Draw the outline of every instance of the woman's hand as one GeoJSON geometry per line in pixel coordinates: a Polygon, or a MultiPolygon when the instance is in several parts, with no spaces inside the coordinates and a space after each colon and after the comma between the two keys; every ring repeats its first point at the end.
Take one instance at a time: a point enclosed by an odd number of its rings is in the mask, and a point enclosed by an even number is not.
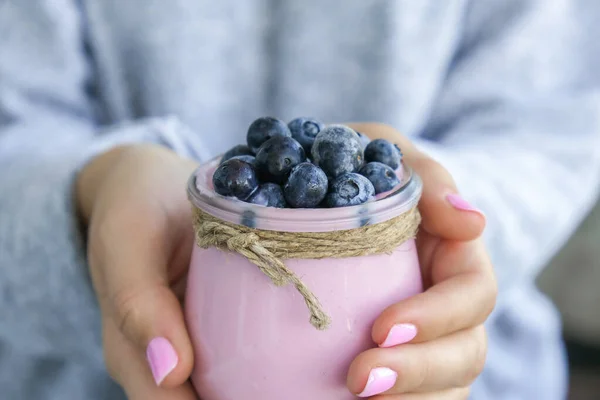
{"type": "Polygon", "coordinates": [[[186,197],[185,184],[196,165],[161,147],[148,145],[140,145],[114,149],[95,158],[80,173],[77,183],[77,195],[80,212],[88,229],[88,255],[92,278],[101,309],[105,359],[109,373],[125,390],[130,400],[196,400],[197,396],[188,380],[193,364],[193,351],[187,332],[180,302],[183,296],[193,241],[191,222],[191,207],[186,197]]]}
{"type": "Polygon", "coordinates": [[[494,308],[497,290],[493,269],[480,236],[485,225],[485,217],[459,196],[455,184],[447,171],[433,160],[417,150],[409,141],[390,127],[374,124],[354,124],[353,128],[373,138],[384,138],[399,144],[403,151],[405,160],[424,180],[424,191],[419,207],[423,218],[417,244],[426,292],[407,299],[386,309],[375,322],[372,331],[372,339],[379,347],[363,352],[351,364],[348,375],[348,388],[361,397],[371,397],[375,399],[430,400],[450,400],[467,399],[470,385],[483,369],[486,356],[486,335],[482,324],[494,308]]]}
{"type": "MultiPolygon", "coordinates": [[[[81,213],[88,226],[88,253],[92,278],[102,311],[105,357],[109,372],[124,388],[130,399],[197,399],[188,380],[193,363],[193,352],[185,326],[181,306],[193,240],[191,224],[191,208],[185,194],[184,185],[196,165],[159,146],[140,145],[115,149],[96,158],[81,172],[77,184],[77,195],[81,213]]],[[[348,386],[353,393],[372,396],[384,391],[381,398],[426,399],[466,399],[469,385],[482,369],[486,351],[485,335],[482,325],[494,306],[496,287],[491,266],[479,237],[485,224],[485,218],[458,197],[447,197],[457,192],[451,177],[442,167],[418,151],[404,138],[388,126],[361,124],[353,127],[372,137],[382,137],[398,142],[405,154],[405,159],[423,178],[425,186],[420,208],[423,218],[422,229],[417,241],[426,291],[385,310],[373,326],[373,339],[380,347],[364,352],[355,359],[348,374],[348,386]]]]}

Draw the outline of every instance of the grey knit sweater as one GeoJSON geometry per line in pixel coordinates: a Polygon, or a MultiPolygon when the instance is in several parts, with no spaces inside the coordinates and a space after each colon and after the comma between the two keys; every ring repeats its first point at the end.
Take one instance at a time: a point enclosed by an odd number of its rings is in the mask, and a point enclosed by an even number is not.
{"type": "Polygon", "coordinates": [[[163,144],[180,153],[202,159],[222,151],[241,140],[251,119],[268,113],[286,119],[306,114],[328,121],[374,120],[392,124],[451,169],[465,197],[487,213],[489,223],[486,238],[500,282],[499,306],[488,323],[490,348],[486,369],[473,388],[474,399],[564,399],[566,375],[558,315],[532,284],[538,272],[570,234],[594,201],[598,192],[600,165],[600,36],[600,2],[592,0],[344,0],[1,0],[0,9],[0,399],[119,399],[122,395],[103,371],[98,312],[88,277],[81,235],[75,222],[71,192],[75,173],[91,156],[118,143],[150,141],[163,144]]]}

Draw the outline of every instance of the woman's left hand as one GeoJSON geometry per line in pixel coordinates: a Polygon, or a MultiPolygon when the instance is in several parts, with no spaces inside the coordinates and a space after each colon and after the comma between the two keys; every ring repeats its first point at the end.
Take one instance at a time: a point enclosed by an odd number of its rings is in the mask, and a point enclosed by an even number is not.
{"type": "Polygon", "coordinates": [[[405,160],[424,180],[424,191],[419,207],[423,219],[417,244],[425,288],[425,292],[390,306],[377,319],[372,329],[372,339],[379,347],[362,352],[350,366],[347,383],[349,389],[360,397],[387,400],[450,400],[467,399],[469,392],[469,386],[481,372],[485,363],[487,346],[483,323],[494,308],[497,288],[492,266],[480,236],[485,225],[485,217],[460,197],[449,173],[435,161],[419,151],[404,137],[389,127],[375,124],[354,124],[353,128],[373,138],[385,138],[399,144],[403,150],[405,160]]]}

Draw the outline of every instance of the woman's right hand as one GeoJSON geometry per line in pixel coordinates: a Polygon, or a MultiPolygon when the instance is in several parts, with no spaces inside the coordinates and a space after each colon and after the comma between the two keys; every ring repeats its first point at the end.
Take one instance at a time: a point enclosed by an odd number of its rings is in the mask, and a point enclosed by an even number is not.
{"type": "Polygon", "coordinates": [[[162,147],[150,145],[136,145],[114,149],[96,157],[80,173],[77,180],[77,199],[80,213],[87,228],[89,265],[102,316],[104,356],[109,373],[124,389],[130,400],[197,400],[189,378],[193,364],[193,350],[185,325],[181,304],[184,294],[187,274],[194,237],[191,224],[191,207],[186,197],[185,185],[196,164],[182,158],[162,147]]]}

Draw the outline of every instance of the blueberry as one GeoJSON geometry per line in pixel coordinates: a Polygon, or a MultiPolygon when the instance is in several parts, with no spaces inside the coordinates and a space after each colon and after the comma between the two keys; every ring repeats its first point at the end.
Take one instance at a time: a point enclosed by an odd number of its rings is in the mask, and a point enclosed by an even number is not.
{"type": "Polygon", "coordinates": [[[302,147],[297,141],[290,137],[277,136],[270,139],[261,146],[256,156],[256,160],[255,165],[261,181],[283,184],[287,178],[292,168],[306,160],[305,153],[302,147]]]}
{"type": "Polygon", "coordinates": [[[318,206],[326,196],[328,187],[328,180],[326,174],[318,167],[308,162],[304,162],[296,166],[292,171],[284,187],[284,195],[289,205],[294,208],[313,208],[318,206]]]}
{"type": "Polygon", "coordinates": [[[274,137],[291,137],[291,133],[287,125],[282,121],[276,118],[270,117],[263,117],[254,121],[249,127],[247,134],[247,143],[250,149],[256,154],[260,146],[268,140],[274,137]]]}
{"type": "Polygon", "coordinates": [[[347,173],[337,177],[331,184],[329,191],[325,199],[326,205],[329,207],[341,207],[358,205],[364,203],[374,196],[375,190],[371,182],[364,176],[354,173],[347,173]]]}
{"type": "Polygon", "coordinates": [[[370,162],[360,169],[359,173],[367,178],[373,185],[375,190],[375,194],[377,194],[391,190],[400,183],[400,182],[394,170],[388,165],[378,162],[370,162]]]}
{"type": "Polygon", "coordinates": [[[221,164],[215,171],[212,178],[214,190],[218,193],[224,196],[232,196],[244,201],[258,186],[258,181],[255,170],[250,164],[238,159],[230,159],[221,164]]]}
{"type": "Polygon", "coordinates": [[[222,157],[220,163],[222,163],[227,160],[236,156],[250,155],[254,155],[250,148],[248,146],[244,145],[237,145],[226,152],[222,157]]]}
{"type": "Polygon", "coordinates": [[[362,165],[364,156],[363,147],[357,134],[351,129],[342,125],[330,125],[322,130],[317,136],[312,148],[312,156],[313,162],[321,168],[325,172],[329,179],[331,179],[348,172],[356,172],[362,165]]]}
{"type": "Polygon", "coordinates": [[[365,149],[364,155],[366,163],[373,162],[380,162],[389,166],[395,170],[400,166],[401,154],[396,146],[390,142],[384,139],[376,139],[369,143],[365,149]]]}
{"type": "Polygon", "coordinates": [[[371,139],[367,136],[364,134],[357,131],[356,132],[360,139],[360,141],[364,149],[371,141],[371,139]]]}
{"type": "Polygon", "coordinates": [[[255,157],[251,155],[241,155],[237,156],[231,157],[231,159],[238,159],[242,161],[246,162],[253,166],[255,166],[255,157]]]}
{"type": "Polygon", "coordinates": [[[260,185],[256,191],[247,199],[247,202],[255,204],[269,207],[284,208],[286,207],[286,203],[281,186],[277,184],[271,183],[265,183],[260,185]]]}
{"type": "Polygon", "coordinates": [[[322,123],[312,118],[304,118],[300,117],[293,120],[287,125],[290,130],[293,138],[297,140],[303,147],[306,153],[310,154],[311,149],[317,135],[324,127],[322,123]]]}

